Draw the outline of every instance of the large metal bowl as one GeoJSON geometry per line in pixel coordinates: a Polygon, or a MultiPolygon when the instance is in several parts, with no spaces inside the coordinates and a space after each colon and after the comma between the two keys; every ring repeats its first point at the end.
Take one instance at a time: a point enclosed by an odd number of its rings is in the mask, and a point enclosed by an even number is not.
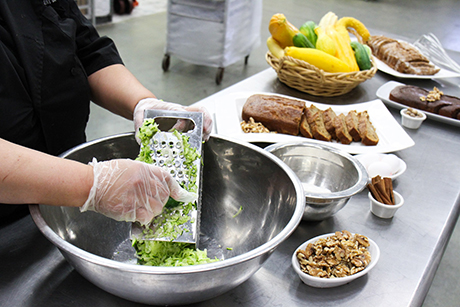
{"type": "MultiPolygon", "coordinates": [[[[295,229],[301,220],[305,204],[301,183],[291,169],[274,156],[254,145],[214,136],[204,144],[203,186],[200,248],[208,248],[210,256],[218,256],[224,260],[215,263],[184,267],[149,267],[135,264],[134,252],[129,239],[130,223],[118,222],[93,212],[80,213],[76,208],[31,205],[31,214],[40,231],[59,249],[67,260],[80,274],[99,287],[113,294],[135,302],[163,305],[180,305],[207,300],[230,290],[247,280],[258,270],[271,254],[295,229]],[[241,205],[242,211],[237,215],[241,205]]],[[[86,163],[95,157],[99,160],[119,158],[135,158],[140,150],[132,134],[123,134],[83,144],[65,153],[63,157],[86,163]]]]}
{"type": "Polygon", "coordinates": [[[321,221],[331,216],[343,208],[352,196],[360,192],[366,187],[368,180],[368,175],[366,169],[357,159],[346,152],[327,145],[310,142],[302,142],[298,143],[280,143],[271,145],[265,148],[284,162],[294,171],[302,183],[304,190],[306,201],[305,211],[303,215],[303,220],[312,221],[321,221]]]}

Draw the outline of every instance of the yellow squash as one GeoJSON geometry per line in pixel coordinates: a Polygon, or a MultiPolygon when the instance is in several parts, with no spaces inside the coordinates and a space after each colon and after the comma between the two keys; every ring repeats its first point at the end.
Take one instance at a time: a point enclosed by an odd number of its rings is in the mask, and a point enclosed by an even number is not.
{"type": "Polygon", "coordinates": [[[269,23],[269,31],[274,39],[279,43],[282,48],[289,46],[293,46],[293,37],[300,31],[288,21],[284,14],[277,14],[273,15],[269,23]]]}
{"type": "Polygon", "coordinates": [[[330,37],[335,44],[336,50],[335,57],[346,63],[349,68],[351,72],[359,71],[359,67],[357,63],[352,49],[350,44],[351,40],[347,30],[342,24],[338,25],[338,18],[336,14],[332,12],[327,12],[321,19],[318,26],[330,37]]]}
{"type": "Polygon", "coordinates": [[[317,33],[316,49],[322,50],[323,51],[331,55],[335,56],[336,52],[337,52],[337,48],[335,43],[329,35],[327,35],[322,27],[316,27],[315,30],[316,35],[317,33]]]}
{"type": "Polygon", "coordinates": [[[276,40],[271,36],[267,39],[267,46],[269,50],[276,58],[281,58],[283,55],[284,57],[284,51],[276,40]]]}
{"type": "Polygon", "coordinates": [[[370,38],[370,34],[368,30],[363,23],[356,19],[351,17],[343,17],[337,21],[336,26],[338,28],[343,31],[344,28],[349,32],[355,35],[362,44],[367,42],[370,38]]]}
{"type": "Polygon", "coordinates": [[[336,57],[329,54],[323,51],[316,49],[308,48],[290,47],[286,47],[284,50],[286,55],[309,63],[326,72],[336,73],[345,72],[350,72],[348,65],[336,57]]]}
{"type": "Polygon", "coordinates": [[[338,30],[335,26],[329,26],[326,28],[326,32],[332,39],[335,42],[337,50],[335,56],[339,59],[346,63],[349,67],[351,71],[356,72],[354,71],[359,71],[359,67],[356,61],[354,53],[350,44],[351,40],[347,31],[343,32],[338,30]]]}

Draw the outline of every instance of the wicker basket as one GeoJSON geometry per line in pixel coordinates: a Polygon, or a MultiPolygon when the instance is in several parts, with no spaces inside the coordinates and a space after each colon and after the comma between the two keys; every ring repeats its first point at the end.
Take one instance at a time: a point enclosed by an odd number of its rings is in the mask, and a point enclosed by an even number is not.
{"type": "Polygon", "coordinates": [[[328,73],[304,61],[287,56],[278,59],[269,52],[266,55],[266,60],[271,67],[276,71],[280,81],[285,84],[300,91],[313,95],[330,97],[342,95],[349,92],[361,83],[371,78],[375,75],[377,68],[372,60],[372,68],[368,70],[348,73],[328,73]]]}

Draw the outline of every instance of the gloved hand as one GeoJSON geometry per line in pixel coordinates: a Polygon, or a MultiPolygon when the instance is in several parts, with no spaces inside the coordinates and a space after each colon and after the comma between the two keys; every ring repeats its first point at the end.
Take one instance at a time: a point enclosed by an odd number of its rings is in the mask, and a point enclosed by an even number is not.
{"type": "MultiPolygon", "coordinates": [[[[140,141],[137,136],[139,129],[142,125],[144,120],[144,111],[148,109],[154,109],[165,110],[178,111],[199,112],[203,113],[203,140],[207,141],[212,131],[212,126],[213,122],[211,116],[205,107],[199,106],[183,106],[179,104],[174,103],[166,102],[153,98],[147,98],[139,101],[134,110],[133,117],[135,128],[136,140],[140,145],[140,141]]],[[[178,121],[175,127],[181,132],[181,126],[185,122],[178,121]]]]}
{"type": "Polygon", "coordinates": [[[156,216],[161,213],[163,208],[170,196],[176,200],[182,202],[194,202],[197,198],[196,194],[184,190],[170,174],[162,168],[145,163],[126,159],[118,159],[100,162],[93,158],[93,162],[88,163],[93,166],[94,182],[87,200],[80,210],[83,212],[88,210],[98,212],[115,220],[131,222],[137,221],[144,225],[149,223],[156,216]]]}

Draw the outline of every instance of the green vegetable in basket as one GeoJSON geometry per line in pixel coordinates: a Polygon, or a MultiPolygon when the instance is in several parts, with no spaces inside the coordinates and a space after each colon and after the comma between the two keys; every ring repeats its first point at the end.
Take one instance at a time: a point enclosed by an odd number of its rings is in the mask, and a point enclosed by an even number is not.
{"type": "Polygon", "coordinates": [[[305,35],[299,32],[293,38],[293,43],[295,47],[308,48],[315,48],[314,46],[308,39],[305,35]]]}
{"type": "Polygon", "coordinates": [[[367,70],[371,68],[372,68],[372,66],[369,55],[364,46],[360,43],[356,41],[353,41],[350,43],[355,55],[356,61],[360,70],[367,70]]]}
{"type": "Polygon", "coordinates": [[[299,29],[300,32],[304,35],[305,35],[308,40],[312,43],[313,47],[313,49],[316,45],[317,38],[317,34],[315,32],[316,23],[313,21],[308,21],[302,25],[299,29]]]}

